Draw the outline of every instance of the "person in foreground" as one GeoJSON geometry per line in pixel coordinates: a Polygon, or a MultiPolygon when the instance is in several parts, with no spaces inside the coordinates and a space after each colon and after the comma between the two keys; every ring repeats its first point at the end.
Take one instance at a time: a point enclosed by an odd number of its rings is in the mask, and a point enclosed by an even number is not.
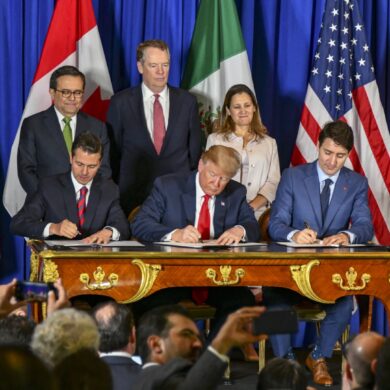
{"type": "Polygon", "coordinates": [[[112,180],[103,178],[98,172],[103,157],[103,148],[97,136],[85,131],[78,136],[72,146],[71,167],[71,172],[52,176],[41,180],[38,191],[31,197],[27,199],[23,207],[12,219],[10,228],[12,233],[23,236],[39,238],[46,238],[54,236],[70,239],[83,239],[87,243],[106,243],[112,240],[127,239],[129,235],[129,228],[127,220],[119,204],[119,190],[112,180]]]}
{"type": "Polygon", "coordinates": [[[134,389],[145,390],[149,389],[172,390],[181,389],[186,390],[197,389],[208,390],[215,389],[222,378],[229,360],[227,354],[232,347],[239,346],[258,341],[264,336],[252,334],[251,329],[252,320],[264,312],[264,307],[244,307],[229,315],[227,319],[210,345],[202,354],[203,343],[197,326],[182,307],[175,305],[154,308],[142,317],[137,331],[137,344],[144,364],[139,379],[136,383],[134,389]]]}
{"type": "Polygon", "coordinates": [[[388,336],[383,343],[378,355],[376,367],[376,371],[375,390],[390,390],[390,369],[389,371],[390,363],[390,339],[388,336]]]}
{"type": "MultiPolygon", "coordinates": [[[[353,146],[353,131],[345,122],[335,121],[325,125],[319,136],[318,147],[318,161],[287,169],[283,173],[272,208],[269,226],[270,237],[275,241],[292,241],[299,244],[310,244],[321,238],[324,245],[336,244],[365,243],[373,237],[373,230],[370,212],[368,206],[368,186],[367,179],[357,173],[347,169],[344,165],[353,146]]],[[[327,314],[321,325],[321,331],[314,348],[305,361],[313,374],[315,383],[323,385],[332,385],[333,380],[328,371],[325,359],[331,357],[334,345],[341,335],[350,319],[352,310],[352,296],[346,296],[336,300],[336,304],[322,305],[327,314]]],[[[302,297],[294,292],[277,288],[264,288],[264,302],[270,307],[287,307],[298,302],[302,297]]],[[[274,354],[279,357],[294,358],[291,346],[291,335],[278,335],[271,337],[274,354]]]]}
{"type": "Polygon", "coordinates": [[[38,183],[41,178],[70,171],[69,157],[73,140],[82,132],[89,131],[96,135],[103,145],[104,155],[100,168],[101,174],[105,177],[111,177],[111,170],[109,160],[109,141],[105,124],[93,117],[79,111],[82,106],[86,81],[85,75],[73,66],[66,65],[55,70],[50,77],[50,88],[49,92],[53,103],[48,109],[26,118],[22,124],[17,159],[19,181],[29,197],[38,189],[38,183]]]}

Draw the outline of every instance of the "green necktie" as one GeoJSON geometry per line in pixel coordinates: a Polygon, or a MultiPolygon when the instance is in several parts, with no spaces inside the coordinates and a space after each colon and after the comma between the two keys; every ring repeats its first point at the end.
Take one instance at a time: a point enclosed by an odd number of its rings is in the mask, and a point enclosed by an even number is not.
{"type": "Polygon", "coordinates": [[[62,121],[66,124],[65,125],[63,129],[63,134],[64,138],[69,154],[71,154],[72,144],[72,130],[70,124],[70,122],[72,119],[68,117],[64,117],[62,121]]]}

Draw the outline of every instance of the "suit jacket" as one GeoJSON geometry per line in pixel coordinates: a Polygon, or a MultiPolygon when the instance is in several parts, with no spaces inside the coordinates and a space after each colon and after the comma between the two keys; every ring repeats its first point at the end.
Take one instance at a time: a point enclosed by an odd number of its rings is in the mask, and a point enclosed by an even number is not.
{"type": "MultiPolygon", "coordinates": [[[[36,237],[41,238],[45,227],[48,223],[58,223],[65,219],[67,219],[76,224],[78,223],[77,206],[76,196],[70,173],[67,173],[41,179],[39,183],[38,191],[31,197],[27,199],[23,207],[12,219],[10,228],[13,234],[30,237],[36,237]]],[[[98,173],[93,180],[86,210],[85,219],[80,238],[86,237],[100,230],[106,226],[114,227],[119,231],[121,240],[126,240],[129,236],[129,224],[119,204],[119,192],[118,188],[112,180],[103,178],[98,173]]]]}
{"type": "Polygon", "coordinates": [[[169,87],[169,117],[167,129],[162,148],[158,156],[148,130],[145,118],[141,85],[119,92],[112,97],[107,117],[108,126],[112,139],[112,164],[115,178],[120,186],[121,202],[126,214],[144,201],[151,189],[154,179],[159,176],[180,171],[185,172],[196,169],[201,151],[200,140],[201,134],[196,99],[189,92],[177,88],[169,87]]]}
{"type": "Polygon", "coordinates": [[[194,365],[190,361],[180,358],[176,358],[163,365],[157,365],[148,367],[142,370],[138,380],[134,386],[134,390],[200,390],[211,390],[216,389],[222,377],[227,364],[223,362],[211,352],[206,350],[194,365]]]}
{"type": "MultiPolygon", "coordinates": [[[[143,241],[160,241],[163,236],[177,228],[182,228],[190,224],[194,225],[195,221],[196,205],[196,171],[188,175],[167,175],[156,179],[151,193],[142,206],[133,222],[132,227],[134,236],[143,241]]],[[[259,237],[259,228],[253,212],[246,200],[246,192],[245,187],[231,179],[222,193],[216,196],[213,222],[215,237],[219,237],[224,231],[237,225],[242,225],[246,230],[248,241],[257,241],[259,237]]]]}
{"type": "Polygon", "coordinates": [[[110,368],[113,384],[112,390],[132,390],[135,382],[140,374],[141,372],[141,366],[129,357],[119,356],[112,356],[108,355],[101,358],[110,368]]]}
{"type": "Polygon", "coordinates": [[[326,216],[322,222],[320,198],[320,188],[316,162],[313,162],[284,170],[277,192],[276,199],[272,206],[269,228],[269,234],[274,241],[286,241],[288,235],[292,230],[303,230],[306,221],[317,233],[320,238],[336,234],[342,231],[348,230],[356,235],[356,243],[366,242],[372,238],[373,230],[367,195],[368,191],[367,179],[359,174],[344,167],[341,170],[333,192],[326,216]]]}
{"type": "MultiPolygon", "coordinates": [[[[38,188],[38,182],[41,178],[70,171],[69,153],[68,153],[59,121],[53,106],[50,108],[24,119],[21,129],[17,158],[18,170],[19,179],[23,188],[28,195],[32,195],[38,188]]],[[[80,111],[77,115],[76,136],[85,131],[89,131],[99,137],[103,146],[103,158],[100,170],[101,174],[105,177],[111,177],[111,172],[109,158],[109,141],[106,128],[104,123],[80,111]]]]}

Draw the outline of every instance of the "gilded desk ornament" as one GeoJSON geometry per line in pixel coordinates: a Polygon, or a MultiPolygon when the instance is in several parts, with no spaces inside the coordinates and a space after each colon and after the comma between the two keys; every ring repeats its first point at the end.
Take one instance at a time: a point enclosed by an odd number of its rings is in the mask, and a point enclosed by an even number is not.
{"type": "Polygon", "coordinates": [[[119,279],[118,274],[112,273],[107,277],[107,281],[104,281],[105,273],[102,267],[99,265],[93,273],[93,275],[95,282],[90,283],[90,278],[88,273],[84,273],[80,274],[80,281],[90,290],[106,290],[111,288],[117,285],[119,279]]]}
{"type": "Polygon", "coordinates": [[[231,265],[224,265],[220,266],[220,271],[222,280],[218,281],[217,279],[216,281],[217,275],[217,271],[213,270],[215,269],[210,268],[205,271],[207,278],[211,279],[215,285],[221,286],[221,285],[225,286],[238,284],[243,277],[245,276],[245,270],[241,268],[236,269],[235,273],[235,277],[236,276],[234,280],[230,280],[231,269],[231,265]]]}
{"type": "Polygon", "coordinates": [[[137,301],[141,299],[147,295],[152,288],[155,281],[158,275],[161,270],[161,265],[154,265],[146,264],[142,261],[138,259],[134,259],[131,263],[139,267],[141,274],[141,281],[140,286],[136,294],[129,299],[120,303],[129,303],[137,301]]]}
{"type": "Polygon", "coordinates": [[[311,270],[313,266],[318,266],[321,262],[318,260],[311,260],[308,264],[300,265],[296,265],[290,266],[290,270],[293,278],[297,285],[301,293],[308,298],[317,302],[327,304],[333,303],[336,301],[328,301],[323,299],[316,295],[312,288],[310,280],[310,276],[311,270]]]}
{"type": "Polygon", "coordinates": [[[38,280],[39,259],[39,257],[37,253],[33,251],[31,251],[30,262],[30,281],[32,281],[33,282],[38,280]]]}
{"type": "Polygon", "coordinates": [[[346,278],[346,286],[340,274],[332,274],[332,282],[338,285],[342,290],[347,291],[357,291],[365,289],[367,285],[371,279],[371,274],[363,273],[360,279],[362,284],[356,286],[357,274],[356,270],[351,266],[345,274],[346,278]]]}
{"type": "Polygon", "coordinates": [[[44,259],[43,270],[43,279],[45,283],[53,282],[57,281],[59,277],[58,268],[57,264],[53,261],[48,259],[44,259]]]}

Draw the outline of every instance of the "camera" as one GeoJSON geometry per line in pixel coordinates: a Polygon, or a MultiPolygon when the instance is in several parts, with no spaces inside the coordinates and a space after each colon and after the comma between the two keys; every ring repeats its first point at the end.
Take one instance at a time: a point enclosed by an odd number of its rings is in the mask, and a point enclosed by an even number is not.
{"type": "Polygon", "coordinates": [[[55,286],[51,283],[46,283],[23,281],[17,281],[15,292],[15,297],[17,301],[31,301],[46,302],[49,291],[54,291],[56,298],[58,298],[58,292],[55,286]]]}

